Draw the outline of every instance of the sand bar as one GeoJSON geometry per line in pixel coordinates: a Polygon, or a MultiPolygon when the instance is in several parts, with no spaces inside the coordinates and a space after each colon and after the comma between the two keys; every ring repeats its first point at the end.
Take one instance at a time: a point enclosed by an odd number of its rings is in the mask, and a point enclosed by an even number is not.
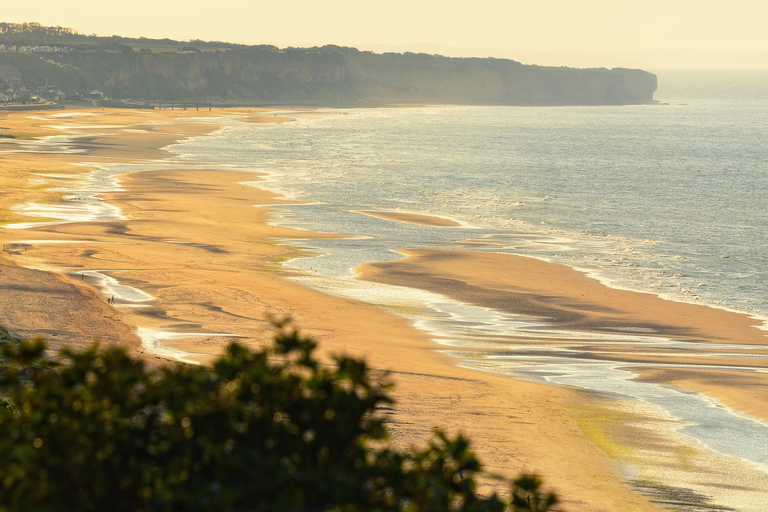
{"type": "Polygon", "coordinates": [[[675,370],[661,368],[640,370],[638,372],[643,379],[653,382],[663,383],[712,397],[730,408],[761,419],[768,422],[768,373],[746,373],[739,371],[675,369],[675,370]]]}
{"type": "Polygon", "coordinates": [[[353,213],[358,213],[375,217],[387,220],[438,227],[447,227],[460,226],[461,224],[453,220],[441,217],[429,215],[405,212],[373,211],[356,211],[353,213]]]}
{"type": "Polygon", "coordinates": [[[527,257],[507,254],[441,249],[404,249],[397,251],[409,256],[403,260],[363,265],[356,270],[362,279],[429,290],[463,301],[511,313],[543,318],[559,328],[584,331],[624,333],[633,331],[706,342],[764,345],[768,342],[765,331],[758,329],[763,323],[746,315],[700,305],[665,300],[652,294],[610,288],[572,268],[527,257]]]}
{"type": "MultiPolygon", "coordinates": [[[[400,251],[409,256],[403,260],[363,265],[357,269],[360,278],[368,280],[429,290],[460,300],[502,311],[538,318],[540,322],[560,329],[621,335],[631,332],[641,332],[651,340],[655,337],[686,341],[671,348],[620,346],[609,340],[584,343],[583,352],[600,359],[663,366],[693,365],[712,366],[714,372],[717,366],[731,366],[758,371],[768,367],[766,333],[762,328],[762,322],[747,315],[700,305],[665,300],[655,295],[610,288],[572,268],[517,255],[436,249],[411,249],[400,251]]],[[[704,370],[684,372],[678,369],[663,371],[642,371],[644,379],[707,394],[745,413],[765,418],[768,407],[768,394],[764,393],[764,383],[756,389],[753,384],[766,382],[766,373],[729,372],[730,378],[708,379],[704,370]]],[[[518,341],[526,343],[523,335],[518,341]]]]}

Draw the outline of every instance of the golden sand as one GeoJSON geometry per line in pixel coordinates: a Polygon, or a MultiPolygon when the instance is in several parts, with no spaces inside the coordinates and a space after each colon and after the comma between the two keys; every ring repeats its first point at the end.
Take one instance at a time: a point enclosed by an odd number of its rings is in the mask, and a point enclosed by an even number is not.
{"type": "Polygon", "coordinates": [[[672,371],[668,369],[642,369],[637,372],[643,380],[670,385],[714,398],[727,407],[761,419],[768,422],[768,374],[762,373],[747,373],[740,371],[685,369],[672,371]]]}
{"type": "MultiPolygon", "coordinates": [[[[217,334],[164,342],[168,346],[199,354],[198,361],[207,361],[232,339],[255,347],[273,335],[267,316],[291,316],[302,331],[319,340],[324,354],[343,352],[366,357],[375,370],[389,370],[396,385],[394,410],[386,412],[395,445],[423,444],[434,427],[466,434],[489,471],[511,477],[522,471],[535,471],[565,498],[564,511],[647,511],[659,509],[624,483],[610,455],[625,445],[611,441],[606,424],[621,424],[626,416],[609,410],[611,401],[573,390],[537,384],[455,366],[456,360],[439,353],[427,334],[412,328],[407,320],[371,306],[325,294],[285,279],[289,273],[278,263],[297,254],[297,249],[278,244],[277,240],[329,236],[268,225],[270,210],[252,206],[281,203],[283,199],[244,182],[257,182],[253,174],[209,169],[146,170],[119,177],[123,191],[101,195],[102,199],[120,208],[125,220],[51,225],[20,231],[0,226],[0,239],[14,249],[1,254],[2,312],[14,305],[14,314],[0,316],[0,323],[27,336],[40,332],[60,346],[83,343],[84,337],[101,335],[109,343],[125,343],[142,353],[135,327],[173,332],[217,334]],[[96,280],[76,273],[88,270],[98,271],[155,297],[137,307],[119,299],[111,306],[96,280]],[[79,302],[67,302],[47,293],[53,279],[63,287],[57,294],[77,295],[79,302]],[[18,272],[28,287],[6,286],[5,272],[18,272]],[[17,267],[55,269],[56,275],[17,267]],[[35,241],[75,240],[79,243],[31,243],[35,241]],[[104,323],[84,330],[91,317],[104,323]]],[[[629,326],[652,330],[655,334],[709,342],[749,344],[765,343],[755,321],[741,315],[688,304],[672,303],[651,295],[610,289],[574,270],[532,259],[467,251],[409,249],[405,260],[367,265],[359,271],[363,279],[413,286],[502,311],[551,318],[559,328],[620,332],[629,326]]],[[[98,110],[95,116],[56,117],[15,113],[0,117],[0,123],[25,136],[53,134],[65,129],[83,138],[73,143],[83,154],[0,153],[0,176],[5,190],[0,202],[0,222],[37,221],[9,209],[22,202],[61,202],[60,186],[89,169],[77,164],[140,161],[170,157],[161,147],[189,136],[212,132],[222,111],[169,111],[141,112],[98,110]]],[[[734,396],[732,407],[753,410],[765,402],[749,400],[743,390],[754,382],[732,375],[705,386],[695,374],[684,381],[665,380],[663,373],[649,373],[644,377],[707,393],[734,396]]],[[[388,213],[390,220],[428,223],[430,216],[405,217],[388,213]]],[[[252,116],[252,112],[237,110],[237,116],[252,116]]]]}
{"type": "Polygon", "coordinates": [[[564,329],[620,333],[639,329],[659,335],[711,342],[761,345],[766,343],[765,332],[758,328],[762,323],[745,315],[700,305],[665,300],[655,295],[610,288],[572,268],[527,257],[506,254],[440,249],[405,249],[398,251],[410,256],[404,260],[369,264],[358,268],[359,278],[429,290],[460,300],[502,311],[548,318],[555,326],[564,329]]]}
{"type": "Polygon", "coordinates": [[[460,226],[460,224],[450,219],[436,216],[421,214],[402,212],[374,211],[356,211],[353,213],[358,213],[375,217],[387,220],[438,227],[445,227],[460,226]]]}

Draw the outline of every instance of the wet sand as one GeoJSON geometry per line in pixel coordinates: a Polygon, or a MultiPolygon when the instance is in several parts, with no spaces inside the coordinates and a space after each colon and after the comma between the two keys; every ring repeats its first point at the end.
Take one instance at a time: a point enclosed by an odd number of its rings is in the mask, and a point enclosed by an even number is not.
{"type": "MultiPolygon", "coordinates": [[[[624,362],[658,364],[659,368],[641,371],[645,380],[674,386],[713,397],[741,412],[766,419],[768,409],[768,374],[717,371],[714,366],[729,365],[752,369],[768,368],[765,347],[768,343],[761,321],[743,314],[705,306],[662,299],[656,295],[610,288],[581,272],[566,266],[517,255],[441,249],[403,249],[406,259],[362,265],[356,269],[360,279],[427,290],[469,303],[528,317],[558,330],[618,335],[641,333],[649,338],[672,339],[691,342],[681,348],[654,347],[644,350],[615,343],[610,340],[584,342],[582,352],[597,359],[624,362]],[[714,367],[710,370],[663,369],[677,364],[695,364],[714,367]]],[[[517,336],[519,342],[526,343],[525,335],[517,336]]],[[[539,344],[540,339],[528,341],[539,344]]]]}
{"type": "Polygon", "coordinates": [[[370,211],[356,211],[354,212],[387,220],[438,227],[445,227],[460,226],[461,224],[450,219],[434,216],[421,214],[402,212],[370,211]]]}
{"type": "MultiPolygon", "coordinates": [[[[26,281],[42,283],[53,275],[84,297],[84,304],[65,304],[44,297],[42,284],[27,290],[49,310],[50,325],[38,331],[47,336],[58,330],[58,346],[80,343],[69,332],[80,322],[69,318],[70,311],[98,311],[107,323],[95,333],[125,332],[113,343],[130,343],[137,352],[146,351],[128,326],[174,333],[195,333],[203,336],[162,342],[166,346],[197,354],[196,361],[207,362],[233,339],[255,347],[273,336],[267,315],[291,316],[302,331],[320,341],[323,354],[345,352],[366,357],[375,370],[389,371],[396,384],[396,407],[384,412],[399,446],[424,443],[433,427],[467,434],[488,470],[511,477],[523,470],[538,472],[565,500],[564,510],[625,511],[658,509],[624,482],[612,458],[608,431],[621,425],[626,433],[631,412],[617,413],[610,399],[566,388],[543,385],[458,367],[454,359],[440,353],[428,335],[411,327],[408,320],[374,307],[319,292],[285,279],[291,274],[278,263],[298,254],[297,249],[278,244],[278,240],[328,236],[267,225],[269,209],[252,206],[282,203],[282,199],[243,182],[259,181],[255,174],[196,168],[136,172],[120,177],[121,190],[100,196],[120,208],[125,220],[71,223],[16,231],[0,225],[2,243],[26,249],[3,252],[3,272],[14,265],[52,270],[57,274],[30,271],[26,281]],[[115,305],[106,307],[107,292],[95,277],[81,278],[80,272],[97,272],[151,295],[153,300],[134,302],[117,296],[115,305]],[[612,426],[594,419],[610,417],[612,426]],[[71,243],[37,243],[57,240],[71,243]]],[[[573,270],[532,259],[467,251],[407,250],[411,257],[401,261],[367,265],[360,273],[364,279],[419,287],[472,303],[531,316],[546,317],[562,328],[618,333],[633,327],[705,343],[764,344],[754,321],[742,315],[665,301],[654,296],[609,289],[573,270]]],[[[0,200],[2,223],[34,220],[9,208],[22,202],[61,202],[62,193],[52,190],[74,180],[85,162],[143,161],[171,156],[158,148],[189,135],[211,132],[221,112],[123,113],[106,111],[103,115],[57,119],[57,124],[121,125],[117,128],[93,128],[111,133],[72,142],[84,154],[0,154],[2,179],[9,193],[0,200]],[[41,179],[39,173],[56,174],[57,178],[41,179]]],[[[22,303],[14,315],[0,320],[14,332],[35,333],[34,312],[10,285],[0,299],[3,310],[22,303]]],[[[731,387],[713,385],[708,390],[738,395],[741,385],[737,376],[731,387]]],[[[40,121],[37,134],[51,133],[40,121]]],[[[749,401],[734,400],[734,408],[749,401]]],[[[660,375],[646,376],[664,382],[660,375]]]]}
{"type": "Polygon", "coordinates": [[[714,398],[727,407],[761,419],[768,422],[768,374],[762,373],[746,373],[742,371],[707,370],[679,369],[671,370],[662,368],[658,369],[637,370],[642,380],[666,384],[714,398]]]}
{"type": "Polygon", "coordinates": [[[404,249],[399,251],[408,256],[403,260],[363,265],[357,269],[361,279],[429,290],[463,301],[501,311],[541,318],[560,329],[616,333],[639,332],[705,342],[764,345],[768,340],[765,331],[758,329],[763,323],[746,315],[700,305],[665,300],[655,295],[610,288],[572,268],[528,257],[506,254],[440,249],[404,249]]]}
{"type": "MultiPolygon", "coordinates": [[[[97,339],[103,343],[124,346],[130,349],[141,351],[134,327],[126,323],[120,314],[105,303],[87,283],[67,280],[56,274],[41,272],[10,265],[5,261],[0,261],[0,325],[10,327],[15,335],[23,338],[44,337],[53,349],[63,348],[84,349],[97,339]]],[[[27,246],[19,245],[6,249],[3,256],[20,256],[27,246]]]]}

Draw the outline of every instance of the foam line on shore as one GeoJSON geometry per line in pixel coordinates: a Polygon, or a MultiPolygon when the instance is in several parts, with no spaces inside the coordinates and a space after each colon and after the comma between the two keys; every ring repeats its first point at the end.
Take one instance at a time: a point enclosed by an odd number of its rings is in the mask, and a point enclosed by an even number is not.
{"type": "MultiPolygon", "coordinates": [[[[50,218],[59,219],[61,224],[76,222],[88,222],[101,221],[124,220],[119,208],[100,201],[93,202],[79,202],[75,204],[56,204],[24,203],[15,206],[11,208],[12,211],[19,212],[27,216],[50,218]]],[[[11,229],[25,229],[19,225],[25,225],[29,223],[16,223],[5,226],[11,229]]]]}
{"type": "Polygon", "coordinates": [[[199,365],[200,363],[190,358],[196,356],[210,356],[210,354],[188,352],[163,346],[161,341],[205,337],[239,337],[238,335],[219,333],[182,333],[166,332],[154,329],[139,327],[138,334],[142,341],[142,344],[146,350],[155,355],[173,359],[190,364],[199,365]]]}
{"type": "Polygon", "coordinates": [[[62,224],[63,222],[49,221],[51,222],[27,222],[7,224],[3,226],[5,228],[18,230],[33,229],[39,227],[49,226],[62,224]]]}
{"type": "MultiPolygon", "coordinates": [[[[49,117],[58,118],[81,117],[90,117],[102,115],[101,113],[95,112],[64,112],[62,113],[51,114],[49,117]]],[[[46,118],[34,116],[38,119],[44,119],[46,118]]]]}
{"type": "Polygon", "coordinates": [[[99,244],[122,245],[126,245],[125,243],[117,242],[110,242],[90,240],[77,240],[62,239],[58,240],[20,240],[12,242],[10,243],[14,243],[32,245],[43,244],[41,245],[54,244],[99,244]]]}
{"type": "Polygon", "coordinates": [[[120,284],[118,280],[103,273],[108,271],[87,270],[79,272],[77,274],[93,277],[99,279],[101,287],[108,292],[104,295],[113,296],[123,301],[134,302],[146,302],[156,299],[153,296],[136,288],[120,284]]]}

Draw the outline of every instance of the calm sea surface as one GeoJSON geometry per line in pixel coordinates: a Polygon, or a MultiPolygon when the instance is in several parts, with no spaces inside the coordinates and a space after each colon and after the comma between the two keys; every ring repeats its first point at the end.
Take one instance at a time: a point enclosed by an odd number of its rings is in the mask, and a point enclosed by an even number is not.
{"type": "MultiPolygon", "coordinates": [[[[583,269],[614,286],[653,292],[666,297],[730,308],[761,316],[768,314],[768,143],[768,71],[740,72],[659,72],[658,105],[610,107],[429,107],[313,112],[287,124],[229,125],[213,136],[195,139],[173,147],[181,155],[178,164],[209,164],[261,173],[267,179],[258,185],[307,202],[279,207],[272,220],[278,224],[311,230],[353,235],[346,239],[300,241],[319,256],[289,261],[313,287],[379,304],[409,306],[416,326],[434,334],[441,344],[477,350],[461,365],[595,391],[622,398],[630,410],[654,417],[672,445],[726,456],[716,462],[707,456],[677,474],[661,461],[665,454],[654,454],[624,464],[625,476],[643,489],[648,481],[661,481],[692,491],[691,511],[697,501],[744,511],[764,511],[768,496],[768,424],[733,412],[710,398],[636,380],[631,370],[643,363],[619,363],[604,357],[591,358],[581,349],[603,337],[549,331],[524,319],[455,302],[429,294],[355,282],[352,269],[360,263],[400,258],[395,249],[473,240],[485,242],[472,248],[533,256],[583,269]],[[434,228],[388,221],[359,214],[356,210],[404,211],[449,217],[463,223],[461,228],[434,228]],[[482,351],[489,347],[510,349],[505,356],[482,351]],[[539,336],[548,343],[515,345],[539,336]]],[[[686,343],[629,333],[606,341],[645,352],[655,349],[688,350],[686,343]]],[[[759,364],[723,369],[763,373],[759,364]]],[[[681,368],[717,369],[712,366],[677,364],[681,368]]],[[[733,351],[735,347],[709,345],[710,350],[733,351]]]]}

